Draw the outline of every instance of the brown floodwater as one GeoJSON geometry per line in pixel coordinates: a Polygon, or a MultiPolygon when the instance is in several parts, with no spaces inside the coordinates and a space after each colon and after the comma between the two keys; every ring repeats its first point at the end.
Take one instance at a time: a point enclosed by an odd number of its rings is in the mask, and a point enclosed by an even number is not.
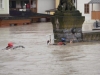
{"type": "Polygon", "coordinates": [[[0,75],[100,75],[100,42],[83,42],[73,43],[71,44],[67,43],[67,45],[59,46],[61,45],[47,45],[46,41],[48,40],[50,35],[52,40],[51,43],[53,43],[54,37],[53,39],[53,34],[52,27],[51,23],[33,23],[35,24],[21,26],[9,27],[4,28],[0,28],[0,75]],[[1,50],[4,49],[6,47],[8,42],[13,42],[15,46],[17,45],[21,45],[25,46],[25,49],[20,48],[13,50],[1,50]]]}

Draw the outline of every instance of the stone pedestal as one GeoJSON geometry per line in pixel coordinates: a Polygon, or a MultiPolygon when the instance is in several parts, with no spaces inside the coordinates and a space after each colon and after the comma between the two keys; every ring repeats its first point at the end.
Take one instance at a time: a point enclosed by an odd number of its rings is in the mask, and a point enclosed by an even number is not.
{"type": "Polygon", "coordinates": [[[59,11],[56,11],[54,15],[52,16],[51,21],[53,25],[53,28],[56,29],[57,29],[58,26],[58,29],[69,29],[75,27],[82,28],[82,25],[85,19],[84,15],[83,17],[82,14],[78,11],[67,11],[63,12],[59,11]],[[57,23],[57,21],[58,21],[58,22],[57,23]]]}
{"type": "Polygon", "coordinates": [[[70,40],[71,39],[73,38],[72,32],[73,30],[75,34],[73,35],[75,36],[76,33],[79,33],[80,39],[82,36],[81,31],[82,25],[85,19],[84,15],[83,17],[82,14],[77,10],[73,10],[75,11],[63,11],[65,12],[61,11],[56,11],[52,17],[51,16],[51,21],[53,25],[54,39],[55,37],[56,41],[60,41],[60,38],[64,37],[64,39],[65,37],[67,41],[69,39],[67,38],[68,36],[70,40]],[[63,32],[66,31],[68,32],[63,32]],[[70,38],[69,36],[70,34],[70,38]]]}

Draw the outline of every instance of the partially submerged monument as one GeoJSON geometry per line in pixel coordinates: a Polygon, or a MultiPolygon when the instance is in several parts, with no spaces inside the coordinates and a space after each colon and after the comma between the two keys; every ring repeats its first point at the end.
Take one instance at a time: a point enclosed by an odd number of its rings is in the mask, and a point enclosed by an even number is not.
{"type": "Polygon", "coordinates": [[[75,39],[77,41],[82,41],[82,25],[85,19],[85,17],[81,15],[83,14],[79,13],[81,12],[77,10],[76,9],[73,3],[73,0],[60,0],[58,7],[51,19],[51,21],[53,25],[54,38],[56,39],[55,42],[61,41],[61,38],[65,38],[67,40],[65,41],[70,41],[71,39],[75,39]]]}

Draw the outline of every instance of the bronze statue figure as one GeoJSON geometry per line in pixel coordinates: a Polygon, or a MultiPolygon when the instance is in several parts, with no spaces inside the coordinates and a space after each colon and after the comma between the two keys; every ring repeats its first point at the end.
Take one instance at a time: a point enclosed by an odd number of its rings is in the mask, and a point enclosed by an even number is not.
{"type": "Polygon", "coordinates": [[[75,10],[75,6],[74,5],[73,0],[60,0],[58,8],[59,11],[63,11],[70,10],[75,10]]]}

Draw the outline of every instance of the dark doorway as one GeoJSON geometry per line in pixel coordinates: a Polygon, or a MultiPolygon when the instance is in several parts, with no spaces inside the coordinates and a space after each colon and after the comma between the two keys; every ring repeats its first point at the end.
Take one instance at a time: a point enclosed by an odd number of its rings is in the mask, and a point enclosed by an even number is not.
{"type": "Polygon", "coordinates": [[[30,2],[28,1],[24,1],[24,3],[28,4],[30,2]]]}
{"type": "Polygon", "coordinates": [[[16,8],[16,1],[12,1],[12,6],[10,7],[15,8],[16,8]]]}

